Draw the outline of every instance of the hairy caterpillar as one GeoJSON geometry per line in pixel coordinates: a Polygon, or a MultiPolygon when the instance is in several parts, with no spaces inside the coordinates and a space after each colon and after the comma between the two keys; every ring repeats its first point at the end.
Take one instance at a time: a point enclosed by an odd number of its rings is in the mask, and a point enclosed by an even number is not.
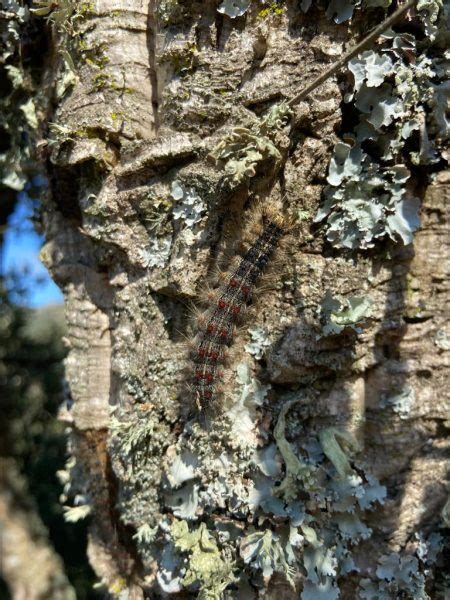
{"type": "Polygon", "coordinates": [[[223,283],[207,294],[208,308],[198,319],[199,330],[191,344],[191,368],[190,387],[198,412],[205,414],[217,411],[217,399],[220,394],[218,380],[221,376],[220,368],[226,360],[227,350],[233,340],[236,323],[252,300],[255,289],[279,245],[288,228],[287,223],[278,213],[270,209],[262,209],[257,211],[253,226],[259,226],[259,234],[247,250],[234,261],[234,266],[220,277],[223,283]]]}

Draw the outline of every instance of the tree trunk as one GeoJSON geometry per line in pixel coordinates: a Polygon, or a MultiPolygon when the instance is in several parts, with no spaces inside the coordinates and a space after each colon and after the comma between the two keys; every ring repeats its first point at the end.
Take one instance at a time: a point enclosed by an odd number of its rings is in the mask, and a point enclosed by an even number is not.
{"type": "Polygon", "coordinates": [[[0,542],[1,546],[0,561],[0,573],[6,582],[14,600],[39,600],[47,598],[58,600],[74,600],[75,594],[66,577],[61,559],[54,551],[49,543],[47,533],[27,492],[25,483],[12,459],[1,458],[0,463],[0,542]]]}
{"type": "MultiPolygon", "coordinates": [[[[446,202],[450,182],[444,159],[412,163],[403,139],[385,169],[408,164],[407,198],[421,197],[421,224],[412,244],[403,245],[399,236],[377,233],[368,244],[335,244],[329,222],[313,224],[331,166],[344,186],[345,164],[330,166],[340,134],[355,130],[359,118],[355,104],[342,103],[353,87],[350,76],[330,79],[290,112],[285,106],[266,115],[339,57],[360,35],[384,18],[382,8],[357,12],[351,27],[331,21],[321,7],[303,13],[295,2],[261,5],[235,2],[242,14],[233,19],[232,3],[204,2],[95,0],[62,14],[64,3],[48,15],[55,34],[45,90],[54,89],[54,115],[47,104],[46,165],[50,185],[42,216],[47,239],[41,255],[65,295],[69,353],[65,369],[71,397],[61,415],[71,426],[71,493],[91,508],[89,561],[112,597],[199,597],[338,598],[374,598],[439,596],[431,566],[440,544],[437,533],[446,496],[445,473],[446,366],[448,361],[448,250],[446,202]],[[228,270],[238,243],[250,239],[258,202],[293,224],[276,267],[269,264],[273,284],[261,286],[255,305],[234,337],[218,416],[202,426],[188,387],[192,369],[184,341],[196,335],[187,308],[213,280],[216,269],[228,270]]],[[[384,115],[365,151],[381,136],[391,141],[392,123],[384,115]]],[[[402,108],[418,121],[430,118],[418,100],[402,108]]],[[[413,14],[399,29],[412,37],[423,25],[413,14]]],[[[430,127],[427,139],[438,154],[441,132],[430,127]]],[[[371,191],[358,202],[375,202],[377,192],[371,191]]],[[[425,145],[416,128],[415,144],[425,145]]]]}

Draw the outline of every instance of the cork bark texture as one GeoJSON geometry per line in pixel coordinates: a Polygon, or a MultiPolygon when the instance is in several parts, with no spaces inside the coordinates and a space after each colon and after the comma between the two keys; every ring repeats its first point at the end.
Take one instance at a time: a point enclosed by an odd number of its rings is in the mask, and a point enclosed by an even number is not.
{"type": "MultiPolygon", "coordinates": [[[[410,245],[381,242],[368,251],[350,253],[331,248],[313,219],[319,207],[330,160],[343,117],[341,87],[334,77],[301,102],[276,132],[277,160],[269,155],[243,183],[230,183],[209,155],[234,127],[252,128],[276,102],[289,97],[341,55],[346,44],[368,27],[367,21],[337,26],[318,8],[304,15],[292,2],[262,15],[253,5],[243,17],[232,19],[217,11],[217,2],[93,1],[74,25],[85,56],[77,62],[75,85],[56,101],[46,150],[50,188],[43,215],[47,240],[41,256],[65,294],[69,354],[66,363],[68,400],[60,415],[71,426],[72,488],[91,509],[90,562],[111,597],[200,597],[298,598],[306,580],[305,548],[316,548],[307,527],[289,547],[298,559],[290,557],[285,536],[290,503],[303,502],[309,516],[306,522],[321,538],[321,512],[327,509],[296,474],[297,490],[272,495],[283,505],[278,511],[260,507],[261,478],[277,487],[290,473],[283,439],[298,458],[305,440],[323,431],[345,430],[353,435],[352,468],[377,478],[386,489],[384,504],[376,501],[361,519],[373,532],[347,544],[359,570],[321,572],[318,577],[331,595],[338,576],[341,598],[355,598],[360,579],[373,579],[381,555],[414,555],[415,533],[438,530],[446,498],[445,423],[448,418],[449,255],[448,216],[450,173],[442,170],[429,180],[426,172],[412,178],[410,187],[421,200],[421,226],[410,245]],[[198,428],[186,390],[186,339],[193,336],[189,310],[218,268],[226,269],[258,201],[272,206],[296,223],[283,251],[245,324],[238,330],[224,378],[226,397],[221,415],[206,431],[198,428]],[[359,329],[347,328],[340,334],[321,336],[320,305],[328,290],[343,297],[368,297],[372,312],[359,329]],[[258,564],[258,535],[273,546],[258,564]],[[209,550],[213,567],[201,562],[209,550]],[[406,399],[406,409],[398,408],[397,398],[406,399]]],[[[322,539],[318,547],[336,549],[336,542],[322,539]]]]}

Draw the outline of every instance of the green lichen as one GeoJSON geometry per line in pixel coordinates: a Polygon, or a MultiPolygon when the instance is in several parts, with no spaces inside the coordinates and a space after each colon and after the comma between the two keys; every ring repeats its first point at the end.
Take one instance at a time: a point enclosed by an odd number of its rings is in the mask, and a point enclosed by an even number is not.
{"type": "Polygon", "coordinates": [[[283,15],[285,11],[285,7],[282,4],[282,2],[272,2],[269,6],[261,10],[258,14],[258,18],[263,19],[267,18],[270,15],[274,15],[279,16],[283,15]]]}
{"type": "Polygon", "coordinates": [[[76,34],[75,33],[77,23],[83,20],[94,13],[94,4],[90,1],[60,0],[58,3],[51,0],[34,0],[33,5],[32,12],[38,16],[45,17],[48,21],[60,34],[65,33],[71,36],[76,34]]]}
{"type": "Polygon", "coordinates": [[[343,452],[342,443],[352,452],[357,452],[361,450],[356,440],[350,432],[333,428],[327,428],[319,433],[319,439],[324,453],[334,466],[339,476],[343,478],[353,475],[354,473],[349,461],[348,452],[343,452]],[[341,443],[337,442],[339,438],[341,443]]]}
{"type": "Polygon", "coordinates": [[[51,0],[34,0],[34,8],[32,8],[33,13],[38,16],[47,17],[48,21],[55,25],[59,30],[68,27],[69,20],[75,10],[76,3],[72,0],[60,0],[57,4],[51,0]]]}
{"type": "Polygon", "coordinates": [[[281,496],[287,501],[291,501],[298,496],[299,489],[299,485],[308,490],[313,490],[316,484],[314,476],[315,470],[313,466],[299,459],[292,447],[285,437],[286,421],[286,416],[291,407],[298,403],[300,400],[292,400],[284,405],[280,412],[277,423],[274,430],[274,436],[276,443],[285,463],[286,471],[285,477],[279,486],[274,489],[276,495],[281,496]]]}
{"type": "Polygon", "coordinates": [[[65,0],[59,3],[50,2],[46,0],[36,0],[37,8],[33,9],[36,15],[45,17],[58,34],[57,39],[57,49],[63,59],[60,69],[58,95],[60,96],[72,85],[76,82],[77,72],[83,63],[91,68],[91,91],[97,92],[104,89],[109,89],[126,93],[133,93],[134,90],[127,88],[116,81],[114,76],[106,70],[109,60],[106,50],[106,44],[91,35],[88,40],[89,30],[84,31],[81,25],[94,15],[94,5],[91,1],[77,2],[73,0],[65,0]]]}
{"type": "Polygon", "coordinates": [[[281,165],[282,155],[278,143],[278,135],[286,125],[291,110],[285,103],[274,105],[265,117],[255,122],[250,128],[242,127],[234,128],[213,150],[210,155],[217,163],[223,166],[225,173],[225,178],[233,184],[239,184],[256,175],[258,166],[265,160],[275,169],[281,165]]]}
{"type": "Polygon", "coordinates": [[[182,581],[184,586],[198,585],[200,589],[198,598],[202,600],[220,600],[225,589],[236,580],[233,571],[235,565],[229,558],[222,555],[216,542],[207,528],[205,523],[201,523],[199,527],[190,531],[187,522],[175,520],[171,527],[171,535],[176,549],[188,555],[188,565],[182,581]]]}

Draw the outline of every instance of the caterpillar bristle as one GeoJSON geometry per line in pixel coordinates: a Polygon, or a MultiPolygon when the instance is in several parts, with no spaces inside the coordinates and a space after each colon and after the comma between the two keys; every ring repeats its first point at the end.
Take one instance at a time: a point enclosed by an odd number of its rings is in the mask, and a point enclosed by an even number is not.
{"type": "MultiPolygon", "coordinates": [[[[223,397],[225,393],[225,386],[222,384],[218,384],[216,387],[217,396],[219,397],[223,397]]],[[[219,407],[221,404],[219,401],[216,406],[219,407]]]]}
{"type": "Polygon", "coordinates": [[[181,337],[184,344],[188,349],[190,347],[188,346],[192,343],[192,339],[184,332],[177,328],[175,328],[175,333],[176,331],[177,336],[181,337]]]}
{"type": "Polygon", "coordinates": [[[200,304],[209,306],[215,303],[218,299],[218,294],[219,296],[218,290],[209,285],[208,285],[203,289],[202,289],[198,296],[200,304]]]}
{"type": "Polygon", "coordinates": [[[219,271],[217,275],[217,280],[222,284],[226,283],[230,276],[229,271],[219,271]]]}
{"type": "Polygon", "coordinates": [[[186,342],[186,347],[188,351],[189,355],[191,355],[195,352],[197,345],[197,341],[195,336],[193,339],[188,338],[186,342]]]}
{"type": "Polygon", "coordinates": [[[199,327],[200,328],[205,328],[208,322],[208,315],[206,314],[199,314],[196,319],[196,322],[199,327]]]}

